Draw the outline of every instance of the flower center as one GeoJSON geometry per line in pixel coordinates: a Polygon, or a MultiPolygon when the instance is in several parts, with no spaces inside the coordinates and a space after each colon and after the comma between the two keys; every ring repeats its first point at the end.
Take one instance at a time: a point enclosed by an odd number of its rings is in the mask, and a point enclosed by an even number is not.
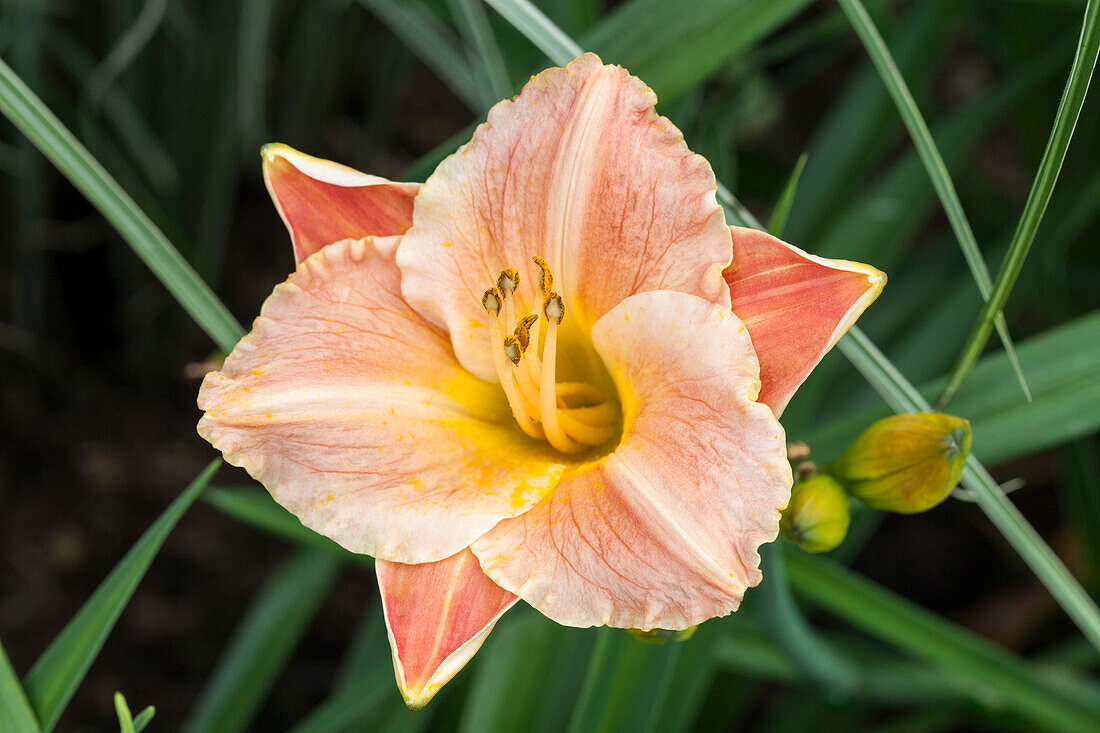
{"type": "Polygon", "coordinates": [[[535,256],[534,261],[540,269],[538,287],[529,313],[524,315],[516,296],[520,281],[518,270],[508,267],[498,275],[497,286],[487,289],[482,298],[482,306],[496,320],[490,327],[496,371],[513,413],[521,429],[532,438],[547,440],[557,451],[573,454],[605,443],[619,433],[620,409],[617,401],[587,381],[557,381],[557,365],[559,329],[566,315],[562,297],[553,290],[553,274],[544,259],[535,256]]]}

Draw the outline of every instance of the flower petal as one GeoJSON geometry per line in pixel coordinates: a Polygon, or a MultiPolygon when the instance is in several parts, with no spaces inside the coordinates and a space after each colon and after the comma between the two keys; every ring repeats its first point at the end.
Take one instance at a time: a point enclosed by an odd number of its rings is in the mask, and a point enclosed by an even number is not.
{"type": "Polygon", "coordinates": [[[262,150],[264,178],[269,192],[291,235],[296,261],[301,262],[322,247],[340,240],[403,234],[412,223],[413,202],[420,184],[392,182],[376,176],[365,174],[343,165],[304,154],[283,144],[266,144],[262,150]]]}
{"type": "Polygon", "coordinates": [[[678,128],[654,112],[655,93],[621,67],[602,65],[598,57],[588,53],[563,68],[548,69],[532,79],[517,98],[497,104],[466,146],[444,161],[422,187],[416,201],[413,225],[398,251],[406,300],[429,320],[448,329],[460,363],[484,379],[495,379],[481,296],[504,267],[516,267],[521,275],[520,299],[531,304],[538,270],[530,258],[541,255],[552,267],[556,290],[564,296],[570,324],[586,333],[597,319],[630,294],[659,289],[684,291],[728,306],[720,274],[730,259],[729,234],[715,196],[715,179],[707,160],[690,152],[678,128]]]}
{"type": "Polygon", "coordinates": [[[419,317],[399,296],[399,274],[391,257],[398,238],[369,239],[332,244],[300,264],[296,272],[269,297],[251,332],[237,346],[221,370],[205,377],[198,404],[206,413],[199,424],[199,433],[225,454],[226,461],[244,468],[305,524],[353,551],[399,562],[432,562],[455,554],[502,518],[519,514],[553,487],[562,469],[545,445],[527,439],[516,427],[500,388],[473,378],[456,363],[445,334],[419,317]]]}
{"type": "Polygon", "coordinates": [[[723,274],[730,289],[732,309],[749,330],[760,364],[761,389],[759,401],[771,406],[778,417],[793,394],[823,357],[849,329],[860,315],[878,296],[886,283],[886,275],[871,266],[842,260],[831,260],[811,255],[764,232],[748,228],[732,227],[733,261],[723,274]]]}
{"type": "Polygon", "coordinates": [[[758,368],[747,330],[729,310],[693,295],[657,291],[631,296],[597,322],[591,335],[614,376],[624,403],[624,436],[621,444],[607,457],[567,473],[553,492],[522,516],[504,520],[471,546],[489,577],[559,623],[581,627],[600,624],[639,629],[682,629],[737,609],[744,590],[760,581],[758,546],[776,537],[781,510],[788,501],[793,475],[785,456],[784,432],[769,408],[756,402],[758,368]]]}
{"type": "Polygon", "coordinates": [[[500,588],[484,574],[475,556],[468,549],[438,562],[414,565],[377,561],[376,569],[398,686],[408,706],[415,710],[423,707],[476,653],[499,618],[516,603],[518,597],[500,588]]]}

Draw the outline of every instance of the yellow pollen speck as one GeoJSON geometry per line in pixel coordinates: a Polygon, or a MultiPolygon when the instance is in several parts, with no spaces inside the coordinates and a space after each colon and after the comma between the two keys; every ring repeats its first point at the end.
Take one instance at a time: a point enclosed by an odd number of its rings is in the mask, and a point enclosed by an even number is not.
{"type": "Polygon", "coordinates": [[[470,319],[469,326],[472,328],[486,328],[487,326],[482,322],[475,319],[470,319]]]}
{"type": "Polygon", "coordinates": [[[448,241],[444,241],[441,246],[447,248],[448,248],[452,246],[452,242],[448,241]]]}

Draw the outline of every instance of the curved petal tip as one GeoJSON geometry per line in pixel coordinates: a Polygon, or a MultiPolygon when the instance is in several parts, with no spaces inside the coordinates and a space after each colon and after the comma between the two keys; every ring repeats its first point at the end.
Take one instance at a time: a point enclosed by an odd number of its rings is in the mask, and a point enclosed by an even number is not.
{"type": "Polygon", "coordinates": [[[403,234],[411,226],[413,205],[420,184],[393,182],[383,178],[363,173],[341,164],[304,154],[282,143],[268,143],[261,148],[264,179],[273,201],[291,236],[297,263],[301,262],[324,246],[345,239],[360,239],[367,236],[390,236],[403,234]]]}
{"type": "Polygon", "coordinates": [[[881,292],[886,282],[886,275],[874,267],[861,263],[817,257],[761,231],[732,226],[733,262],[723,273],[730,290],[732,310],[744,323],[749,332],[760,363],[761,392],[758,399],[772,408],[776,415],[780,415],[794,393],[821,359],[840,339],[881,292]]]}
{"type": "Polygon", "coordinates": [[[393,660],[397,685],[408,708],[412,710],[421,709],[471,660],[499,618],[519,599],[491,581],[482,570],[475,556],[467,549],[441,561],[415,565],[376,561],[376,569],[393,660]]]}

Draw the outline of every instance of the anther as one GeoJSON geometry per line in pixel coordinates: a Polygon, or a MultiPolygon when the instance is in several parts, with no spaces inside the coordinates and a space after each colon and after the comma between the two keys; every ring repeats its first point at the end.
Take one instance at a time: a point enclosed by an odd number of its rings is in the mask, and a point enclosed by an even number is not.
{"type": "Polygon", "coordinates": [[[509,296],[518,288],[520,281],[520,277],[518,272],[515,268],[509,267],[501,271],[497,280],[497,286],[505,298],[509,296]]]}
{"type": "Polygon", "coordinates": [[[501,305],[501,299],[499,291],[494,287],[486,290],[482,297],[481,301],[484,308],[491,316],[495,317],[499,314],[501,305]]]}
{"type": "Polygon", "coordinates": [[[530,343],[530,335],[531,327],[538,321],[538,317],[533,315],[528,315],[521,319],[514,330],[514,334],[518,340],[521,351],[526,352],[530,343]]]}
{"type": "Polygon", "coordinates": [[[560,324],[564,318],[565,312],[564,304],[561,296],[556,293],[550,293],[545,299],[543,307],[543,311],[549,321],[555,324],[560,324]]]}
{"type": "Polygon", "coordinates": [[[520,341],[516,336],[512,335],[505,338],[503,342],[503,349],[504,353],[507,357],[514,365],[519,365],[523,351],[521,348],[520,341]]]}
{"type": "Polygon", "coordinates": [[[539,289],[544,298],[550,294],[553,288],[553,276],[550,268],[547,262],[542,258],[537,256],[532,258],[534,262],[540,269],[539,278],[539,289]]]}

